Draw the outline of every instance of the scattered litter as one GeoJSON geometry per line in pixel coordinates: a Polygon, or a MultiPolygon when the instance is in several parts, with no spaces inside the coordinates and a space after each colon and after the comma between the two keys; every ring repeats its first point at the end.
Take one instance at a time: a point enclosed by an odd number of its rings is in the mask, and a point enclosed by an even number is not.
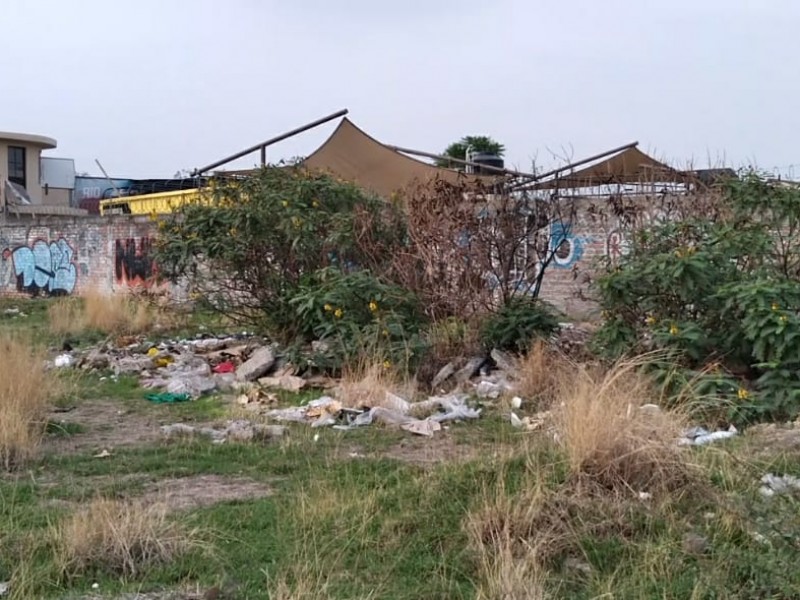
{"type": "Polygon", "coordinates": [[[65,353],[60,355],[55,358],[54,363],[55,367],[60,368],[70,367],[73,364],[74,360],[72,356],[65,353]]]}
{"type": "Polygon", "coordinates": [[[417,435],[432,437],[434,433],[441,430],[442,428],[441,424],[437,421],[430,419],[423,420],[415,420],[400,425],[401,429],[417,435]]]}
{"type": "Polygon", "coordinates": [[[639,493],[638,491],[638,496],[639,500],[646,501],[652,499],[652,494],[648,492],[646,492],[640,491],[639,493]]]}
{"type": "Polygon", "coordinates": [[[522,404],[522,398],[518,396],[516,396],[511,399],[511,407],[517,410],[521,408],[522,404]]]}
{"type": "Polygon", "coordinates": [[[145,399],[151,402],[158,403],[177,403],[191,400],[191,396],[187,393],[154,393],[145,395],[145,399]]]}
{"type": "Polygon", "coordinates": [[[20,309],[17,307],[13,307],[5,309],[4,309],[3,313],[6,315],[17,315],[20,313],[20,309]]]}
{"type": "Polygon", "coordinates": [[[4,582],[0,582],[0,596],[7,595],[10,590],[10,583],[11,582],[8,581],[4,582]]]}
{"type": "Polygon", "coordinates": [[[779,494],[792,491],[800,491],[800,478],[790,475],[777,476],[772,474],[765,474],[760,480],[763,485],[759,488],[759,492],[766,497],[770,497],[779,494]]]}
{"type": "Polygon", "coordinates": [[[448,379],[455,374],[456,370],[456,365],[454,361],[451,361],[439,370],[439,371],[434,377],[431,383],[431,387],[435,390],[441,386],[448,379]]]}
{"type": "Polygon", "coordinates": [[[100,453],[93,455],[93,458],[107,458],[113,455],[106,449],[103,449],[100,453]]]}
{"type": "Polygon", "coordinates": [[[96,582],[91,585],[92,589],[99,589],[99,583],[96,583],[96,582]]]}
{"type": "Polygon", "coordinates": [[[476,394],[481,398],[497,399],[503,390],[502,386],[494,382],[483,380],[476,387],[476,394]]]}
{"type": "Polygon", "coordinates": [[[218,374],[222,374],[231,373],[235,372],[236,368],[232,362],[228,361],[225,361],[218,364],[212,368],[212,372],[218,374]]]}
{"type": "Polygon", "coordinates": [[[511,411],[509,416],[511,424],[514,428],[524,429],[528,431],[535,431],[543,427],[545,421],[549,416],[549,412],[539,413],[533,416],[527,416],[520,418],[515,412],[511,411]]]}
{"type": "Polygon", "coordinates": [[[442,429],[441,423],[447,421],[459,421],[479,418],[482,409],[473,409],[466,405],[466,395],[433,396],[424,401],[412,403],[394,394],[387,394],[385,406],[357,409],[343,407],[339,401],[329,396],[324,396],[301,406],[276,409],[265,412],[266,416],[276,421],[306,423],[315,428],[331,426],[336,429],[345,431],[378,423],[391,427],[397,427],[417,435],[431,436],[442,429]],[[432,412],[425,420],[417,418],[411,415],[432,412]]]}
{"type": "Polygon", "coordinates": [[[684,433],[684,437],[678,440],[678,445],[705,445],[716,441],[730,438],[738,435],[738,431],[735,426],[731,425],[727,430],[722,430],[711,432],[701,427],[692,427],[684,433]]]}

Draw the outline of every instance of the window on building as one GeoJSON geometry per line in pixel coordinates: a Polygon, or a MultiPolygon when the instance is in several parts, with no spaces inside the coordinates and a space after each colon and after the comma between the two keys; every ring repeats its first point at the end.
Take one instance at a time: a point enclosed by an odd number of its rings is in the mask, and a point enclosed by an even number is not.
{"type": "Polygon", "coordinates": [[[21,186],[26,187],[26,152],[24,147],[8,146],[8,180],[21,186]]]}

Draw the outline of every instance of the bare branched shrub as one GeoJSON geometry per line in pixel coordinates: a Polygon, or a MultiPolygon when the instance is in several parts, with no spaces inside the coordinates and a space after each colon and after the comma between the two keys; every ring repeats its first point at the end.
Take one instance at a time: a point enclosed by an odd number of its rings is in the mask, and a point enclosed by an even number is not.
{"type": "Polygon", "coordinates": [[[403,199],[405,204],[407,245],[395,253],[386,275],[416,293],[433,319],[457,316],[463,318],[488,310],[518,295],[538,296],[545,270],[551,264],[564,236],[568,235],[575,215],[572,201],[557,198],[550,200],[534,199],[523,193],[512,193],[500,184],[490,185],[465,181],[459,184],[438,180],[406,190],[403,199]]]}
{"type": "Polygon", "coordinates": [[[52,540],[55,551],[56,561],[62,577],[70,578],[94,569],[101,569],[111,573],[128,577],[137,575],[155,566],[165,564],[191,551],[208,549],[197,530],[190,530],[169,518],[166,505],[159,504],[146,505],[140,502],[128,502],[106,499],[96,499],[87,506],[68,517],[52,530],[52,540]]]}
{"type": "Polygon", "coordinates": [[[658,400],[658,395],[650,379],[641,371],[648,358],[619,362],[605,373],[593,373],[585,368],[576,368],[571,378],[561,378],[561,388],[557,394],[556,418],[559,440],[567,454],[570,469],[575,476],[587,477],[607,488],[656,491],[673,490],[686,484],[694,471],[688,456],[677,443],[685,426],[685,418],[680,414],[645,405],[658,400]]]}
{"type": "Polygon", "coordinates": [[[0,338],[0,363],[4,372],[0,378],[0,465],[7,470],[18,467],[33,456],[38,448],[45,429],[48,404],[59,392],[61,384],[55,373],[46,369],[44,351],[6,333],[1,333],[0,338]]]}

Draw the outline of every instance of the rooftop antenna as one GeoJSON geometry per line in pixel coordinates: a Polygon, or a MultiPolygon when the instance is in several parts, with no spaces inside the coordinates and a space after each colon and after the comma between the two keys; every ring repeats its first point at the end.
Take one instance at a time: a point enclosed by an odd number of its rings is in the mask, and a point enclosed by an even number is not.
{"type": "Polygon", "coordinates": [[[108,175],[98,159],[95,159],[95,162],[111,186],[115,191],[117,198],[122,197],[119,189],[108,175]]]}

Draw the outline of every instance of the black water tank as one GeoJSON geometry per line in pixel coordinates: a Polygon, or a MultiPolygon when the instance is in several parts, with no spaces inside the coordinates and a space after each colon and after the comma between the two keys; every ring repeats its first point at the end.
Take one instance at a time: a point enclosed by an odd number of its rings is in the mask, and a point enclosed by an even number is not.
{"type": "Polygon", "coordinates": [[[471,155],[471,162],[490,167],[495,167],[495,169],[485,168],[478,166],[473,167],[475,173],[488,175],[500,173],[496,169],[504,169],[504,162],[502,158],[494,154],[482,153],[475,153],[471,155]]]}

